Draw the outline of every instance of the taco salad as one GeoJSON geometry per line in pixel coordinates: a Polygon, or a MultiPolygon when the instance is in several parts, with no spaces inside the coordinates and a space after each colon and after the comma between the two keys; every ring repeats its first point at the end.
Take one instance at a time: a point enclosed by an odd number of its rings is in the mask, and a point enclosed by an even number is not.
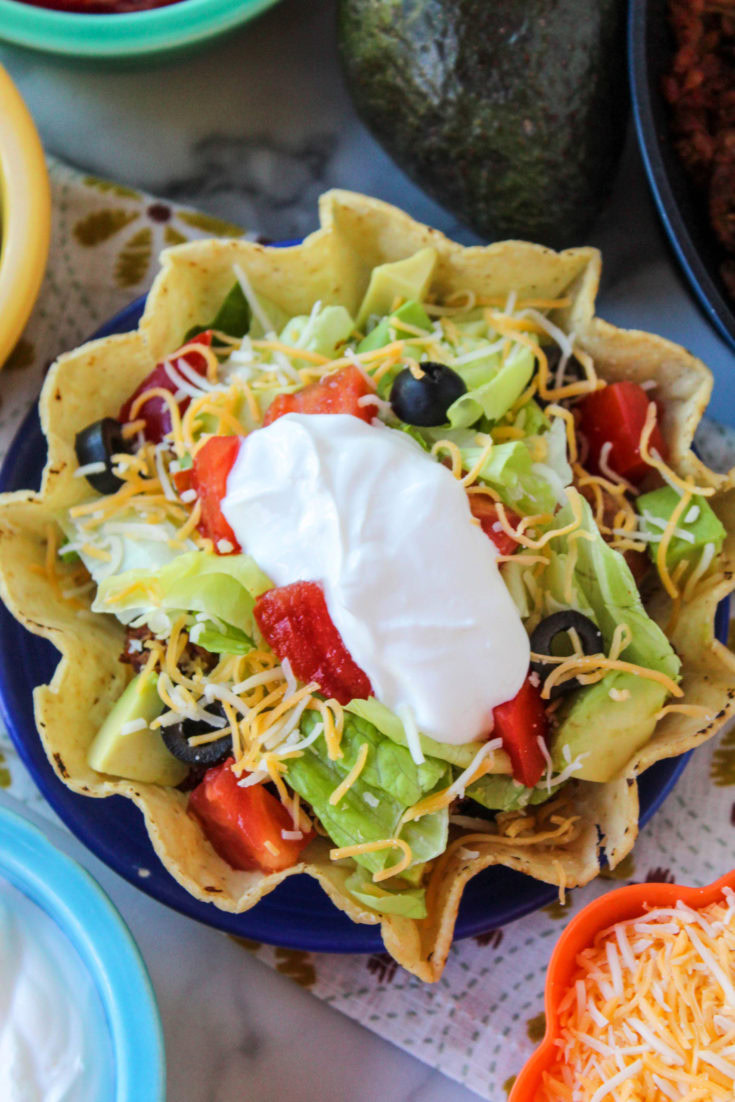
{"type": "Polygon", "coordinates": [[[735,660],[713,637],[714,609],[732,587],[735,505],[732,480],[704,468],[689,448],[712,385],[707,369],[682,349],[649,334],[618,330],[593,316],[600,258],[594,249],[550,250],[516,241],[465,249],[381,202],[335,190],[320,200],[321,228],[299,245],[278,250],[243,241],[196,242],[166,251],[138,332],[98,340],[58,359],[44,385],[40,413],[50,452],[41,490],[0,498],[0,574],[6,604],[29,628],[50,638],[63,655],[53,680],[34,693],[38,727],[50,760],[67,785],[91,796],[126,795],[141,807],[152,843],[167,868],[193,895],[230,911],[245,911],[289,874],[308,872],[355,922],[381,923],[385,945],[400,963],[427,981],[439,978],[465,882],[485,867],[501,863],[564,889],[585,883],[630,852],[638,828],[637,774],[655,761],[684,752],[717,732],[732,710],[735,660]]]}

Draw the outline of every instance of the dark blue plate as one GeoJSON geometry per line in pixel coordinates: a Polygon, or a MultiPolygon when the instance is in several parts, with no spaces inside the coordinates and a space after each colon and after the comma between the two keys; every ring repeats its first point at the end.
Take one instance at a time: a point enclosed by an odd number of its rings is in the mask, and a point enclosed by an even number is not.
{"type": "MultiPolygon", "coordinates": [[[[383,948],[377,927],[355,924],[333,906],[316,882],[305,876],[289,878],[250,911],[235,915],[194,899],[168,873],[153,852],[140,812],[131,801],[119,796],[97,799],[76,795],[63,784],[50,767],[36,732],[31,694],[34,687],[51,680],[59,655],[48,641],[28,632],[0,605],[0,707],[16,749],[46,798],[61,818],[91,851],[120,875],[166,905],[227,933],[288,947],[321,952],[377,952],[383,948]]],[[[470,881],[464,892],[456,928],[456,938],[473,936],[508,923],[553,901],[557,889],[508,869],[499,867],[487,870],[470,881]]],[[[0,492],[39,486],[46,450],[35,406],[21,425],[0,472],[0,492]]],[[[641,826],[657,810],[682,773],[689,755],[657,763],[639,779],[641,826]]],[[[135,329],[145,302],[139,298],[96,333],[96,337],[135,329]]],[[[719,636],[726,637],[727,609],[720,605],[717,624],[719,636]]]]}
{"type": "Polygon", "coordinates": [[[633,112],[639,145],[655,203],[672,248],[705,315],[726,342],[735,349],[735,306],[718,271],[724,254],[709,223],[706,196],[696,191],[675,151],[670,133],[668,106],[663,96],[661,80],[670,67],[674,51],[674,41],[667,22],[667,0],[635,0],[630,4],[629,27],[629,67],[633,112]]]}

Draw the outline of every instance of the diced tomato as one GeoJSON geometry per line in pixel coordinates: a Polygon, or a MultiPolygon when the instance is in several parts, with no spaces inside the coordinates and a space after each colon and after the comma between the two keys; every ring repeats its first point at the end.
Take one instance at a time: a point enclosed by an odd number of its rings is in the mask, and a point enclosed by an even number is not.
{"type": "MultiPolygon", "coordinates": [[[[149,399],[136,411],[134,419],[142,418],[145,422],[143,432],[145,439],[158,444],[172,428],[171,414],[164,399],[156,396],[149,399]]],[[[166,370],[166,362],[171,362],[175,368],[176,352],[168,360],[159,363],[130,396],[120,409],[118,419],[124,423],[133,419],[131,410],[136,399],[146,391],[155,388],[163,389],[174,395],[179,389],[166,370]]],[[[203,355],[192,348],[179,358],[183,359],[193,371],[202,377],[206,376],[207,364],[203,355]]],[[[211,347],[212,332],[208,330],[196,336],[196,342],[211,347]]],[[[189,405],[191,399],[188,395],[181,398],[177,403],[179,410],[183,413],[189,405]]]]}
{"type": "MultiPolygon", "coordinates": [[[[638,484],[652,469],[641,457],[639,444],[650,401],[649,396],[641,386],[633,382],[624,380],[612,383],[588,396],[579,404],[580,428],[589,445],[587,466],[594,473],[602,473],[599,464],[601,451],[607,441],[611,444],[607,460],[608,467],[634,484],[638,484]]],[[[668,451],[657,423],[651,434],[649,447],[656,450],[665,460],[668,451]]]]}
{"type": "Polygon", "coordinates": [[[180,495],[193,488],[192,478],[193,476],[193,467],[189,467],[171,473],[171,478],[177,491],[180,495]]]}
{"type": "Polygon", "coordinates": [[[494,722],[493,737],[502,737],[503,745],[511,760],[514,779],[529,787],[536,785],[545,771],[547,761],[538,742],[539,736],[546,741],[548,730],[548,721],[540,689],[527,677],[517,695],[512,699],[496,707],[493,711],[494,722]]]}
{"type": "Polygon", "coordinates": [[[221,511],[221,502],[227,492],[227,479],[237,456],[242,440],[240,436],[212,436],[194,456],[191,472],[191,486],[196,492],[202,508],[198,530],[213,541],[215,550],[220,553],[218,545],[221,540],[229,541],[235,551],[241,550],[231,527],[221,511]]]}
{"type": "Polygon", "coordinates": [[[369,679],[351,657],[330,617],[321,587],[315,582],[298,582],[270,589],[257,598],[254,609],[254,616],[265,639],[280,659],[288,659],[296,677],[305,683],[315,681],[327,697],[336,699],[345,706],[352,699],[366,699],[373,694],[369,679]]]}
{"type": "Polygon", "coordinates": [[[300,839],[283,839],[282,831],[294,831],[292,818],[288,811],[262,784],[241,788],[231,769],[233,758],[222,764],[209,769],[202,780],[190,794],[188,808],[200,823],[208,839],[217,853],[235,869],[246,870],[258,869],[267,873],[286,869],[296,864],[303,849],[313,837],[313,831],[300,839]]]}
{"type": "Polygon", "coordinates": [[[351,364],[292,394],[280,394],[273,400],[264,417],[263,425],[266,426],[287,413],[324,414],[351,414],[370,424],[376,412],[374,405],[359,405],[359,399],[374,393],[374,387],[358,367],[351,364]]]}
{"type": "MultiPolygon", "coordinates": [[[[496,504],[490,497],[484,494],[469,494],[469,500],[472,516],[479,520],[482,530],[495,545],[501,555],[512,555],[518,546],[518,542],[504,530],[499,522],[496,504]]],[[[505,509],[507,519],[512,527],[517,527],[521,518],[511,510],[505,509]]]]}

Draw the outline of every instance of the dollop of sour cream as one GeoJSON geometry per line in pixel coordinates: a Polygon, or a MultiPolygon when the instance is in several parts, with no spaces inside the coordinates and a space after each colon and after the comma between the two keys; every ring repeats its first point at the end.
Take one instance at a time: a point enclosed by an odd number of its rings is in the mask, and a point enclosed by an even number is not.
{"type": "Polygon", "coordinates": [[[516,695],[528,671],[529,639],[497,567],[495,546],[472,521],[467,496],[459,482],[407,435],[383,426],[371,426],[350,415],[288,414],[245,438],[231,470],[221,508],[240,545],[279,586],[302,580],[322,584],[329,613],[353,659],[368,675],[377,699],[399,715],[409,708],[419,730],[444,743],[463,743],[485,735],[492,729],[492,708],[516,695]]]}
{"type": "Polygon", "coordinates": [[[93,981],[70,942],[47,914],[10,884],[0,878],[0,1097],[3,1102],[96,1102],[114,1096],[112,1047],[102,1004],[93,981]]]}

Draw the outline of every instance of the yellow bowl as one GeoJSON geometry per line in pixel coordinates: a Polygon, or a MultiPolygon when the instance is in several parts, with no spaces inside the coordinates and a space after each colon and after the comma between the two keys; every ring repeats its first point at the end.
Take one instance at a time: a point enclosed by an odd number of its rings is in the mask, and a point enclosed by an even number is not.
{"type": "Polygon", "coordinates": [[[20,95],[4,69],[0,66],[0,367],[4,364],[15,345],[27,321],[39,291],[45,268],[49,248],[51,207],[48,177],[42,147],[32,119],[20,95]]]}

